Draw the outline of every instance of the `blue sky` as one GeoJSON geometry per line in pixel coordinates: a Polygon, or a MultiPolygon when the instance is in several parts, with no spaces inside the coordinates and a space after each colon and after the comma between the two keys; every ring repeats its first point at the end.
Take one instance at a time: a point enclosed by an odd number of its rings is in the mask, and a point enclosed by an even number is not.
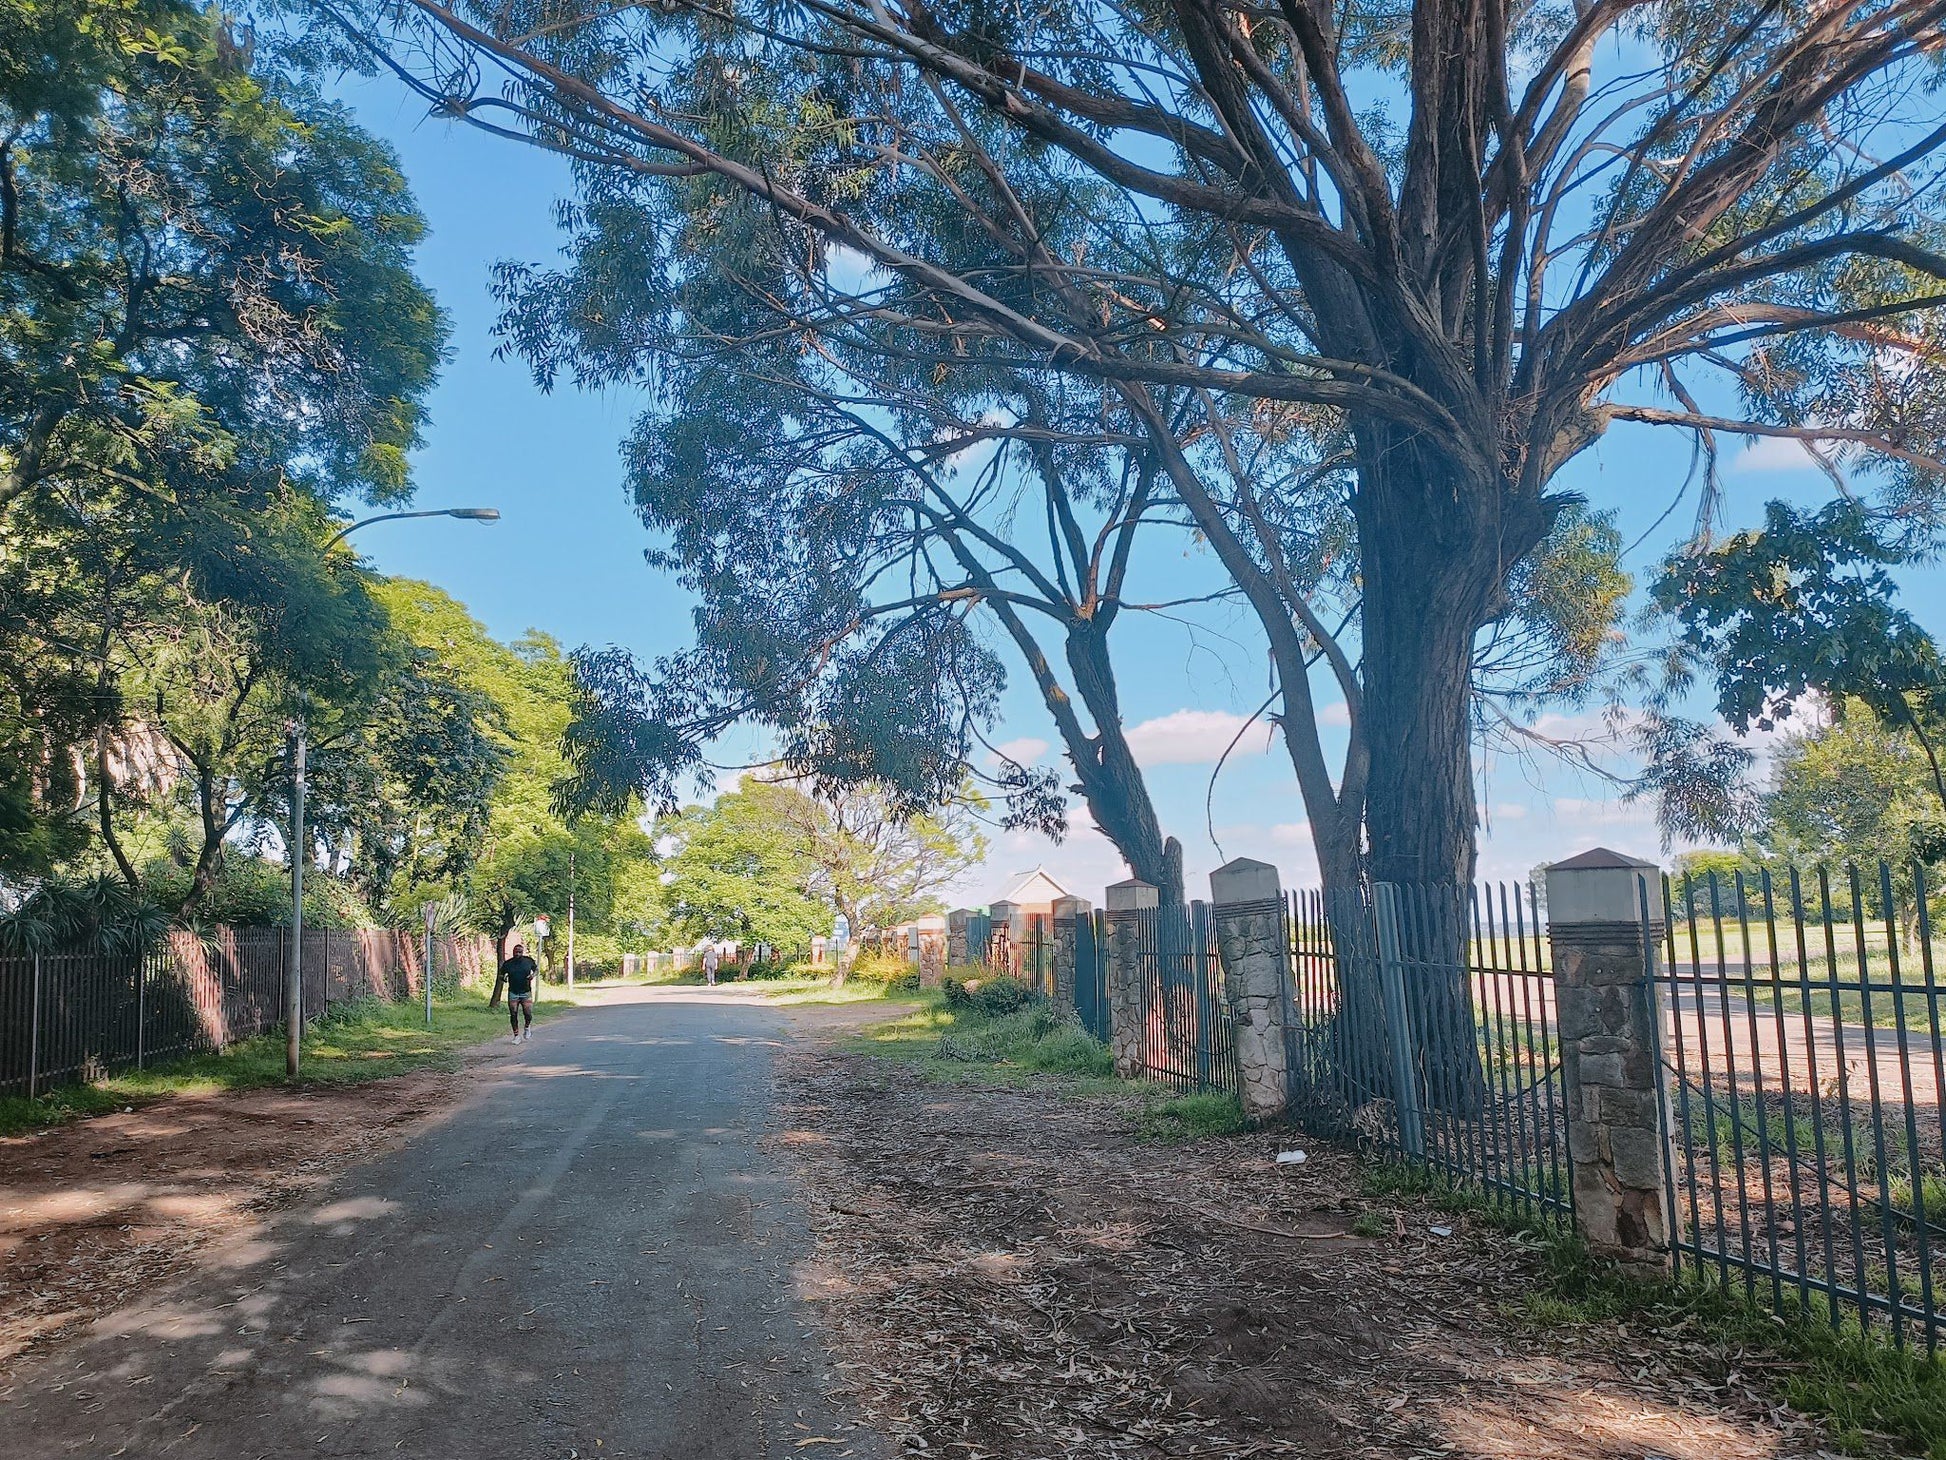
{"type": "MultiPolygon", "coordinates": [[[[432,229],[418,266],[454,321],[453,354],[433,401],[426,445],[415,460],[420,506],[494,505],[504,516],[494,527],[436,519],[374,526],[356,542],[381,571],[431,580],[461,600],[500,638],[538,627],[569,645],[614,642],[648,655],[680,648],[688,635],[688,603],[675,585],[643,563],[647,536],[624,499],[617,448],[639,406],[629,391],[541,393],[520,362],[494,359],[488,269],[497,260],[546,261],[558,248],[553,205],[570,187],[565,167],[544,153],[423,116],[423,107],[390,81],[350,82],[341,91],[365,125],[394,144],[432,229]]],[[[1288,885],[1306,885],[1315,866],[1288,762],[1257,728],[1230,758],[1205,809],[1212,766],[1239,723],[1268,693],[1260,640],[1241,614],[1206,613],[1197,629],[1155,619],[1131,626],[1123,657],[1125,711],[1167,829],[1184,841],[1192,895],[1224,856],[1253,855],[1280,865],[1288,885]]],[[[1501,879],[1601,843],[1649,857],[1660,852],[1647,807],[1623,805],[1602,780],[1553,763],[1496,758],[1482,766],[1482,875],[1501,879]]],[[[1624,540],[1632,543],[1660,517],[1690,467],[1688,438],[1670,431],[1623,424],[1570,466],[1557,483],[1617,512],[1624,540]]],[[[1012,872],[1042,863],[1084,897],[1126,874],[1113,850],[1085,824],[1085,812],[1061,847],[1029,834],[996,835],[988,865],[966,879],[960,900],[983,904],[1012,872]]],[[[1750,523],[1770,496],[1821,501],[1830,486],[1790,442],[1723,442],[1727,522],[1750,523]]],[[[1002,740],[1024,758],[1054,738],[1036,697],[1014,688],[1003,706],[1002,740]]],[[[1908,604],[1935,633],[1946,619],[1946,594],[1936,570],[1909,577],[1908,604]]],[[[1694,518],[1693,493],[1627,563],[1641,577],[1694,518]]],[[[1154,583],[1183,584],[1208,574],[1208,565],[1164,552],[1142,565],[1154,583]]],[[[1542,729],[1585,729],[1586,717],[1542,729]]]]}

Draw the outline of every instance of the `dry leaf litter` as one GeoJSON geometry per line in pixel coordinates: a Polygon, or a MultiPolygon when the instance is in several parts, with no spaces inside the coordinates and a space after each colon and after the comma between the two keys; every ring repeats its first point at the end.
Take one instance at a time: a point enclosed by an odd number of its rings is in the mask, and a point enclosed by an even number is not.
{"type": "Polygon", "coordinates": [[[1266,1133],[1168,1146],[1140,1138],[1127,1099],[1025,1089],[931,1085],[867,1056],[800,1047],[779,1062],[777,1144],[799,1166],[816,1243],[800,1285],[826,1319],[846,1400],[908,1453],[981,1460],[1132,1456],[1521,1457],[1525,1460],[1779,1460],[1828,1454],[1818,1426],[1783,1406],[1765,1360],[1611,1322],[1545,1330],[1507,1312],[1539,1274],[1536,1254],[1502,1231],[1431,1210],[1391,1207],[1389,1237],[1355,1237],[1357,1166],[1345,1152],[1309,1146],[1307,1162],[1277,1164],[1278,1137],[1266,1133]]]}

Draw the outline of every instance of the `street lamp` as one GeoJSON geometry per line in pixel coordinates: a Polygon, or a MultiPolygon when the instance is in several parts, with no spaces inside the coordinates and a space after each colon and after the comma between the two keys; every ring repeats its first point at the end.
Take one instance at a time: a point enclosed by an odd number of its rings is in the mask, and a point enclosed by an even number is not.
{"type": "MultiPolygon", "coordinates": [[[[304,841],[304,809],[306,786],[306,727],[301,715],[289,724],[292,783],[291,850],[291,936],[286,969],[286,996],[287,1010],[286,1055],[287,1076],[294,1079],[299,1074],[303,1020],[302,969],[304,841]]],[[[379,522],[411,518],[446,517],[490,523],[500,519],[500,511],[490,507],[469,507],[385,513],[354,522],[335,533],[324,545],[326,552],[356,530],[379,522]]]]}
{"type": "Polygon", "coordinates": [[[364,527],[379,522],[417,518],[446,517],[490,523],[499,520],[501,515],[498,509],[487,507],[471,507],[406,511],[381,514],[354,522],[334,534],[325,544],[327,550],[341,541],[351,533],[364,527]]]}

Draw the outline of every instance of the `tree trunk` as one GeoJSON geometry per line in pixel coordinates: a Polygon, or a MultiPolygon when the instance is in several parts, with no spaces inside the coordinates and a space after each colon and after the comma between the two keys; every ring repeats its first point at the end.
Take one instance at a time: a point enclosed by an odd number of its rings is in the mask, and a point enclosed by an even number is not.
{"type": "Polygon", "coordinates": [[[1127,861],[1134,876],[1158,887],[1161,906],[1178,906],[1186,900],[1181,847],[1176,838],[1164,836],[1143,773],[1127,743],[1115,677],[1106,642],[1108,624],[1096,618],[1071,625],[1066,637],[1066,653],[1078,693],[1097,729],[1085,747],[1068,746],[1070,761],[1075,765],[1084,800],[1097,825],[1127,861]]]}
{"type": "Polygon", "coordinates": [[[499,1008],[505,985],[504,965],[507,959],[506,941],[513,929],[513,923],[502,926],[495,938],[496,970],[488,1007],[493,1010],[499,1008]]]}
{"type": "Polygon", "coordinates": [[[1424,889],[1426,905],[1450,899],[1455,916],[1412,920],[1401,930],[1413,1040],[1429,1106],[1457,1114],[1476,1112],[1485,1096],[1467,963],[1467,898],[1475,874],[1477,813],[1471,754],[1471,671],[1476,635],[1498,609],[1508,569],[1541,537],[1542,513],[1510,523],[1501,484],[1466,481],[1435,453],[1389,424],[1358,423],[1360,481],[1354,503],[1363,573],[1362,626],[1365,731],[1372,754],[1366,812],[1371,880],[1424,889]]]}

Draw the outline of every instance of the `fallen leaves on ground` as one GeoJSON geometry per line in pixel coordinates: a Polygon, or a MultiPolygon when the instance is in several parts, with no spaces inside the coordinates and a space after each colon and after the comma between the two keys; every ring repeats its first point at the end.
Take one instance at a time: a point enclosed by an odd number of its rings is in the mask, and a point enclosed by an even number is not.
{"type": "Polygon", "coordinates": [[[800,1167],[817,1244],[800,1286],[827,1319],[847,1400],[906,1451],[975,1460],[1132,1456],[1482,1457],[1530,1460],[1777,1460],[1826,1454],[1818,1427],[1788,1410],[1740,1356],[1606,1322],[1545,1330],[1507,1312],[1539,1275],[1536,1255],[1516,1238],[1463,1217],[1388,1209],[1385,1238],[1356,1237],[1357,1165],[1345,1152],[1313,1148],[1305,1164],[1276,1165],[1279,1137],[1259,1134],[1166,1147],[1137,1137],[1127,1099],[1016,1089],[927,1085],[880,1061],[827,1048],[795,1051],[779,1063],[779,1147],[800,1167]]]}

